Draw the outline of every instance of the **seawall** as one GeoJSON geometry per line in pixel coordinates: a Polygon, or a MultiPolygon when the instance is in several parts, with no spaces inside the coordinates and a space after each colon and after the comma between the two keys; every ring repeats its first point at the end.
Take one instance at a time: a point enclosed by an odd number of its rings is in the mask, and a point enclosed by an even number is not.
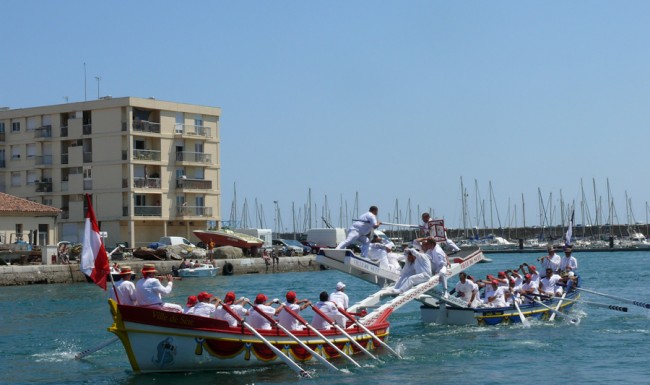
{"type": "MultiPolygon", "coordinates": [[[[38,284],[74,283],[87,282],[85,275],[80,271],[78,263],[67,265],[30,265],[24,266],[18,265],[0,266],[0,286],[12,286],[38,284]]],[[[320,264],[316,263],[314,255],[296,257],[280,257],[278,265],[267,265],[262,258],[248,258],[221,260],[212,261],[213,265],[219,268],[218,274],[222,274],[224,265],[228,263],[232,264],[232,271],[233,275],[252,274],[266,274],[280,272],[291,272],[314,271],[320,270],[320,264]]],[[[155,265],[160,274],[170,274],[173,266],[178,266],[181,261],[155,261],[133,260],[123,260],[117,262],[123,266],[130,266],[134,272],[139,272],[145,263],[155,265]]]]}

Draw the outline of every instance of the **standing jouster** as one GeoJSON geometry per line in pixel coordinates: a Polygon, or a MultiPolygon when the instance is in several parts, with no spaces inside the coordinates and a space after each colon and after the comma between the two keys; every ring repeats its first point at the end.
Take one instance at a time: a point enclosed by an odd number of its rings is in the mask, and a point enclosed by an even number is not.
{"type": "Polygon", "coordinates": [[[336,249],[344,249],[351,245],[356,241],[361,241],[361,256],[366,257],[369,248],[370,240],[370,236],[373,230],[379,227],[382,223],[377,219],[378,209],[376,206],[371,206],[368,212],[360,216],[359,219],[354,220],[353,224],[348,230],[347,239],[337,245],[336,249]]]}
{"type": "MultiPolygon", "coordinates": [[[[420,227],[422,237],[432,237],[436,235],[432,230],[435,226],[436,223],[434,219],[431,218],[429,212],[424,212],[421,216],[423,223],[420,227]]],[[[450,253],[455,253],[461,250],[451,239],[447,237],[446,228],[444,233],[446,245],[450,248],[450,253]]]]}

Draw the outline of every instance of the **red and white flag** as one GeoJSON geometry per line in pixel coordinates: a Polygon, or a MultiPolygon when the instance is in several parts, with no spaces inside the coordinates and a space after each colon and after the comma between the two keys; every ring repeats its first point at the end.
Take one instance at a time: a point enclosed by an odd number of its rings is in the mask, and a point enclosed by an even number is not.
{"type": "Polygon", "coordinates": [[[108,256],[101,238],[97,222],[91,202],[90,195],[86,194],[87,205],[88,207],[85,218],[85,225],[80,267],[83,273],[89,277],[99,286],[105,290],[107,285],[107,277],[110,271],[108,256]]]}

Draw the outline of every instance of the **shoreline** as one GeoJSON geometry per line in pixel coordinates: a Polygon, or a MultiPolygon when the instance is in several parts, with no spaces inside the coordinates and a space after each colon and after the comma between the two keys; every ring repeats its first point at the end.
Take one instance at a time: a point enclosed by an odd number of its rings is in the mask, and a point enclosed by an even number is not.
{"type": "MultiPolygon", "coordinates": [[[[41,284],[87,283],[86,276],[81,272],[78,263],[65,265],[16,265],[0,266],[0,287],[9,286],[17,286],[41,284]]],[[[315,262],[315,255],[294,257],[280,257],[279,263],[275,265],[267,265],[262,258],[249,258],[213,260],[212,264],[219,268],[218,275],[223,275],[223,266],[227,263],[233,264],[232,275],[257,274],[268,274],[285,272],[320,271],[320,264],[315,262]]],[[[130,266],[138,275],[144,264],[154,264],[161,274],[171,274],[173,266],[178,266],[181,261],[164,261],[128,260],[112,261],[124,266],[130,266]]]]}

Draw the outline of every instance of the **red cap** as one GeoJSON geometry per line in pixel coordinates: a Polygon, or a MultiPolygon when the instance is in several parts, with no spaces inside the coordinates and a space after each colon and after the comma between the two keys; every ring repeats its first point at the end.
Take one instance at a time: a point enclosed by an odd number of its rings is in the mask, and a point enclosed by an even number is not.
{"type": "Polygon", "coordinates": [[[263,303],[267,300],[267,296],[261,293],[259,294],[258,294],[255,300],[256,305],[257,304],[261,304],[263,303]]]}
{"type": "Polygon", "coordinates": [[[203,301],[212,297],[212,294],[210,294],[206,292],[202,292],[198,294],[198,300],[202,302],[203,301]]]}
{"type": "Polygon", "coordinates": [[[536,267],[533,265],[528,267],[531,269],[529,270],[536,271],[536,267]]]}
{"type": "Polygon", "coordinates": [[[286,297],[287,301],[292,302],[296,299],[296,293],[293,291],[289,291],[288,293],[287,291],[286,297]]]}
{"type": "Polygon", "coordinates": [[[525,274],[525,278],[527,279],[531,279],[531,274],[525,274]]]}
{"type": "Polygon", "coordinates": [[[487,277],[489,280],[493,280],[495,277],[493,275],[489,274],[488,273],[487,277]]]}
{"type": "Polygon", "coordinates": [[[234,302],[236,298],[235,293],[231,291],[227,293],[224,298],[224,302],[229,303],[234,302]]]}
{"type": "Polygon", "coordinates": [[[498,273],[499,278],[500,277],[504,277],[505,279],[506,275],[505,272],[502,271],[498,273]]]}
{"type": "Polygon", "coordinates": [[[500,283],[495,279],[493,279],[492,281],[491,279],[491,283],[494,285],[498,285],[500,283]]]}
{"type": "Polygon", "coordinates": [[[194,295],[187,297],[187,303],[186,303],[188,307],[194,306],[197,302],[198,301],[197,296],[192,296],[194,295]]]}

